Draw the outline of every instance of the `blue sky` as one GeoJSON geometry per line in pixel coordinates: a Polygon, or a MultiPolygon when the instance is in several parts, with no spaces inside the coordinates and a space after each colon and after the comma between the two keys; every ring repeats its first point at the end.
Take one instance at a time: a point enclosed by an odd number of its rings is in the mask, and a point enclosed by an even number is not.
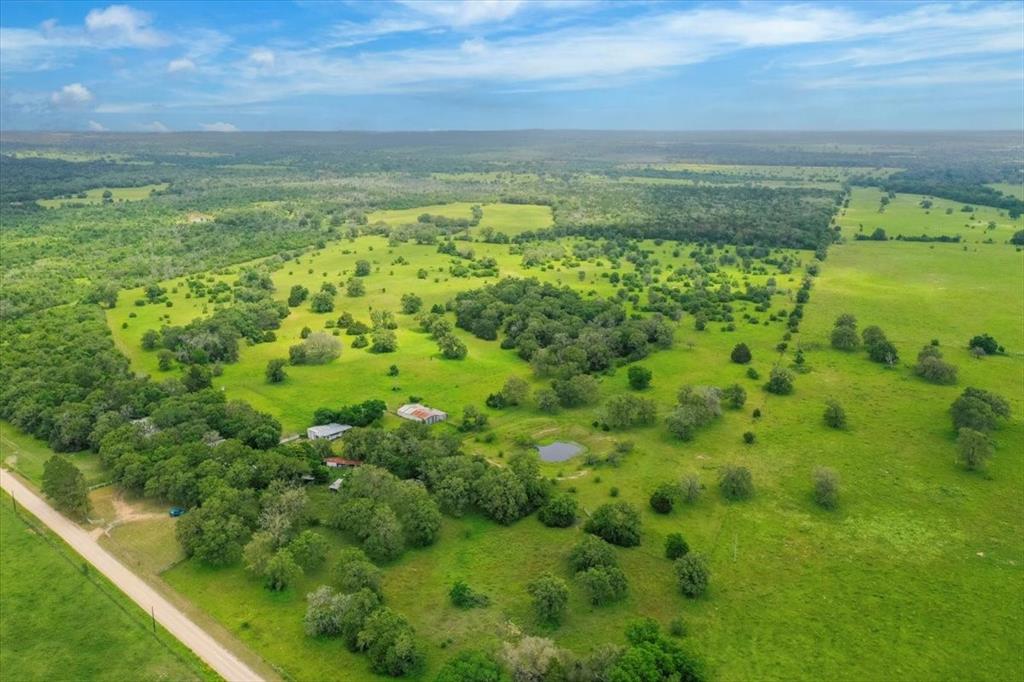
{"type": "Polygon", "coordinates": [[[544,128],[673,129],[1020,129],[1024,120],[1024,2],[889,3],[779,2],[696,3],[481,0],[474,2],[143,2],[124,4],[6,1],[0,7],[0,125],[4,129],[118,130],[122,131],[337,129],[394,130],[544,128]]]}

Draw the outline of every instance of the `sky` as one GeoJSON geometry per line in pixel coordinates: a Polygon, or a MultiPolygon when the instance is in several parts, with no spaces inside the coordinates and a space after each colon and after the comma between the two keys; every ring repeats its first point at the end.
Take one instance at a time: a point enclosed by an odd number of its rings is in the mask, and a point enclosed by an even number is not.
{"type": "Polygon", "coordinates": [[[707,130],[847,130],[1024,129],[1024,2],[599,2],[587,0],[524,0],[332,2],[22,2],[0,2],[0,130],[178,131],[325,130],[479,130],[539,128],[707,130]]]}

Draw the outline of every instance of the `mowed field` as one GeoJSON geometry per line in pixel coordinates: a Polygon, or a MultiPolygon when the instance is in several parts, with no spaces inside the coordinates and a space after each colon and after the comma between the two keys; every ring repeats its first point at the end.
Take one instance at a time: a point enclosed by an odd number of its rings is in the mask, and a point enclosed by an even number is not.
{"type": "Polygon", "coordinates": [[[5,559],[0,564],[0,673],[4,680],[102,680],[112,682],[131,680],[152,682],[219,679],[160,626],[155,637],[148,616],[95,571],[84,575],[80,558],[53,535],[42,536],[41,524],[33,518],[26,522],[24,510],[15,515],[9,495],[0,495],[0,541],[5,559]]]}
{"type": "MultiPolygon", "coordinates": [[[[545,528],[532,516],[506,528],[480,518],[447,519],[434,547],[410,551],[385,570],[387,603],[410,619],[428,647],[427,679],[455,650],[496,647],[517,632],[543,634],[582,654],[597,642],[621,642],[623,626],[639,614],[686,621],[690,641],[719,679],[1013,679],[1024,670],[1018,645],[1024,636],[1024,508],[1019,488],[1024,475],[1024,333],[1019,322],[1024,258],[1007,244],[937,244],[851,241],[831,248],[788,354],[775,352],[785,325],[747,325],[737,304],[737,331],[695,331],[688,315],[677,328],[675,347],[641,361],[654,372],[654,384],[646,392],[666,415],[681,385],[743,385],[750,395],[744,410],[729,412],[686,444],[670,438],[663,424],[612,434],[591,427],[600,406],[546,415],[529,406],[489,413],[496,438],[492,444],[466,439],[465,448],[499,462],[513,452],[520,434],[539,442],[568,437],[603,455],[620,439],[636,443],[621,467],[585,467],[577,460],[542,467],[589,510],[610,499],[611,488],[643,510],[643,545],[617,552],[632,586],[629,599],[609,607],[591,607],[574,586],[567,619],[556,631],[535,625],[525,584],[548,569],[567,578],[566,555],[582,531],[545,528]],[[998,448],[986,474],[971,474],[957,467],[948,406],[966,385],[993,390],[1012,400],[1014,419],[995,434],[998,448]],[[900,350],[901,363],[891,370],[869,361],[864,352],[842,353],[828,346],[833,319],[844,311],[883,328],[900,350]],[[710,560],[712,576],[709,592],[696,601],[681,597],[662,547],[666,534],[677,531],[710,560]],[[809,371],[797,375],[794,395],[770,397],[728,354],[740,340],[750,345],[762,378],[777,361],[789,366],[794,348],[803,348],[809,371]],[[657,484],[696,472],[708,489],[699,503],[660,517],[646,503],[657,484]],[[958,386],[934,386],[913,376],[915,352],[934,338],[961,372],[958,386]],[[716,474],[725,463],[749,466],[758,492],[747,502],[726,504],[716,492],[716,474]],[[836,512],[821,511],[811,500],[811,473],[816,466],[830,466],[841,475],[841,504],[836,512]],[[460,577],[494,600],[488,609],[460,611],[448,603],[447,588],[460,577]],[[1007,355],[974,361],[965,350],[967,338],[989,332],[1007,348],[1007,355]],[[831,397],[845,405],[851,427],[834,432],[822,425],[823,404],[831,397]],[[743,444],[742,433],[754,431],[756,443],[743,444]]],[[[366,322],[370,305],[398,311],[401,294],[415,291],[429,307],[486,281],[448,277],[449,259],[428,246],[389,246],[382,238],[364,237],[302,256],[273,275],[280,297],[296,282],[316,291],[321,281],[343,282],[361,257],[373,262],[365,297],[350,300],[340,291],[333,314],[314,315],[305,304],[286,319],[276,342],[243,349],[240,363],[228,366],[214,385],[279,417],[288,431],[305,428],[315,407],[381,397],[393,408],[412,393],[456,416],[466,404],[478,405],[511,374],[531,379],[529,367],[510,352],[457,331],[470,348],[464,361],[446,361],[407,315],[399,315],[398,352],[379,356],[346,346],[340,359],[324,367],[292,367],[284,385],[266,385],[262,370],[268,358],[285,356],[304,325],[316,330],[345,311],[366,322]],[[390,364],[399,365],[399,377],[385,376],[390,364]],[[431,271],[427,280],[415,278],[421,266],[431,271]]],[[[317,680],[344,672],[345,679],[373,679],[364,658],[348,653],[339,642],[307,639],[302,630],[305,594],[326,581],[326,568],[281,594],[269,593],[240,567],[214,569],[186,560],[163,574],[169,583],[296,680],[317,680]]],[[[179,281],[172,307],[130,305],[140,292],[126,292],[108,317],[116,339],[140,371],[157,375],[155,354],[141,351],[139,337],[164,319],[181,325],[203,312],[179,281]]],[[[502,275],[529,275],[609,296],[613,290],[596,262],[525,269],[506,246],[473,243],[474,251],[497,258],[502,275]]],[[[874,224],[899,235],[920,198],[897,196],[885,213],[877,214],[879,191],[864,190],[847,211],[873,209],[874,224]]],[[[667,267],[688,262],[689,245],[647,243],[667,267]]],[[[803,272],[776,276],[784,292],[772,308],[789,308],[803,272]]],[[[628,390],[624,369],[601,379],[602,398],[628,390]]],[[[348,539],[321,527],[336,553],[348,539]]],[[[330,503],[325,490],[312,491],[315,509],[330,503]]],[[[408,210],[403,221],[440,207],[408,210]]],[[[237,271],[217,276],[233,282],[237,271]]]]}
{"type": "Polygon", "coordinates": [[[960,236],[963,243],[976,244],[991,240],[998,243],[1006,243],[1017,230],[1024,229],[1024,216],[1013,220],[1002,210],[987,206],[974,206],[971,212],[963,211],[964,203],[913,194],[897,194],[882,210],[881,199],[887,194],[876,188],[859,188],[852,189],[849,207],[840,211],[836,221],[842,228],[842,235],[852,241],[858,233],[868,237],[877,227],[883,227],[891,240],[900,235],[907,237],[919,237],[960,236]],[[928,208],[922,207],[921,202],[927,200],[933,204],[928,208]]]}

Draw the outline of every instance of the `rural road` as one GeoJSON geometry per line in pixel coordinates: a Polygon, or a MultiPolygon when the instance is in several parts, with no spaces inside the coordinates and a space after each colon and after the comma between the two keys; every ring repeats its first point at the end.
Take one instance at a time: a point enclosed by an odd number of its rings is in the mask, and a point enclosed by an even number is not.
{"type": "Polygon", "coordinates": [[[38,518],[134,601],[147,613],[152,612],[158,622],[228,682],[255,682],[263,679],[140,578],[102,548],[88,533],[53,509],[50,505],[6,470],[0,468],[0,486],[16,500],[18,504],[38,518]]]}

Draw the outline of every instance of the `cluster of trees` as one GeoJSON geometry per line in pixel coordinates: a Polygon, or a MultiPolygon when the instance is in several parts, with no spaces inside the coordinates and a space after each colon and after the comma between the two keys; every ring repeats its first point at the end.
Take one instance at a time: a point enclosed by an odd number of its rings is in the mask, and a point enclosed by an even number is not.
{"type": "Polygon", "coordinates": [[[327,525],[350,532],[359,540],[364,551],[372,558],[379,561],[390,561],[402,555],[407,547],[423,547],[433,544],[440,529],[441,515],[437,504],[421,482],[413,480],[401,480],[386,470],[375,466],[364,464],[346,478],[342,490],[328,511],[327,525]]]}
{"type": "MultiPolygon", "coordinates": [[[[869,358],[873,361],[892,367],[898,362],[899,358],[898,352],[895,346],[886,336],[884,332],[880,327],[873,325],[865,328],[861,335],[861,339],[868,353],[869,358]]],[[[835,345],[835,328],[833,334],[833,345],[835,345]]],[[[852,316],[844,316],[839,319],[852,318],[852,316]]]]}
{"type": "Polygon", "coordinates": [[[328,363],[340,356],[342,348],[340,341],[332,335],[322,332],[317,332],[308,334],[300,343],[289,346],[289,363],[293,365],[318,365],[328,363]]]}
{"type": "Polygon", "coordinates": [[[585,299],[575,290],[529,279],[506,278],[496,284],[457,294],[453,304],[457,326],[487,340],[497,339],[499,330],[505,331],[502,348],[516,349],[520,357],[530,362],[538,375],[570,376],[608,370],[616,360],[635,360],[644,357],[655,348],[669,348],[673,340],[672,326],[660,316],[638,319],[626,319],[624,308],[612,302],[595,298],[585,299]]]}
{"type": "Polygon", "coordinates": [[[914,370],[917,375],[932,383],[949,385],[957,383],[957,367],[943,360],[943,354],[934,340],[931,344],[924,346],[917,356],[917,363],[914,370]]]}
{"type": "Polygon", "coordinates": [[[370,399],[359,403],[343,406],[336,409],[325,407],[318,408],[314,413],[313,423],[317,425],[336,423],[344,424],[356,427],[366,427],[379,420],[385,414],[387,407],[383,401],[375,399],[370,399]]]}
{"type": "Polygon", "coordinates": [[[682,440],[691,440],[698,429],[711,423],[722,415],[722,391],[716,387],[684,386],[677,395],[678,403],[665,421],[671,434],[682,440]]]}
{"type": "Polygon", "coordinates": [[[530,390],[528,382],[522,378],[513,376],[507,379],[501,390],[495,393],[490,394],[485,401],[487,406],[496,409],[501,409],[507,407],[514,407],[525,403],[529,396],[530,390]]]}
{"type": "Polygon", "coordinates": [[[442,312],[432,311],[422,315],[418,318],[421,328],[435,339],[442,356],[448,359],[462,359],[466,357],[468,350],[466,346],[454,333],[450,322],[444,317],[442,312]]]}
{"type": "Polygon", "coordinates": [[[621,501],[612,503],[606,503],[597,508],[584,525],[584,531],[597,536],[612,544],[624,547],[632,547],[640,544],[641,524],[641,517],[636,507],[629,503],[621,501]]]}
{"type": "Polygon", "coordinates": [[[247,569],[263,581],[266,588],[275,591],[282,591],[299,579],[304,571],[318,568],[325,559],[328,545],[323,536],[310,529],[302,529],[305,524],[307,500],[305,489],[297,487],[290,487],[282,481],[275,481],[261,494],[260,509],[256,530],[243,550],[243,558],[247,569]]]}
{"type": "Polygon", "coordinates": [[[1004,347],[997,342],[990,334],[985,333],[972,337],[968,343],[968,347],[976,356],[993,355],[1006,352],[1004,347]]]}
{"type": "Polygon", "coordinates": [[[349,548],[341,552],[331,571],[331,584],[321,586],[307,595],[307,608],[303,623],[308,636],[322,638],[339,638],[351,652],[361,651],[367,654],[371,668],[375,673],[397,677],[413,673],[421,669],[426,656],[412,626],[401,615],[384,605],[384,596],[381,589],[381,572],[361,550],[349,548]]]}
{"type": "Polygon", "coordinates": [[[54,503],[55,507],[73,517],[81,519],[86,518],[91,510],[91,502],[88,495],[88,488],[81,470],[69,461],[67,457],[63,455],[55,454],[44,463],[43,476],[41,490],[54,503]]]}
{"type": "Polygon", "coordinates": [[[999,427],[1002,421],[1009,418],[1011,413],[1009,402],[1003,397],[988,391],[968,386],[952,404],[950,410],[953,426],[957,433],[958,458],[962,465],[969,470],[983,469],[994,450],[994,444],[990,434],[999,427]]]}
{"type": "Polygon", "coordinates": [[[625,598],[628,592],[628,581],[625,574],[619,566],[614,550],[608,542],[594,535],[587,535],[572,548],[569,557],[569,567],[574,579],[583,589],[592,605],[599,606],[615,602],[625,598]]]}

